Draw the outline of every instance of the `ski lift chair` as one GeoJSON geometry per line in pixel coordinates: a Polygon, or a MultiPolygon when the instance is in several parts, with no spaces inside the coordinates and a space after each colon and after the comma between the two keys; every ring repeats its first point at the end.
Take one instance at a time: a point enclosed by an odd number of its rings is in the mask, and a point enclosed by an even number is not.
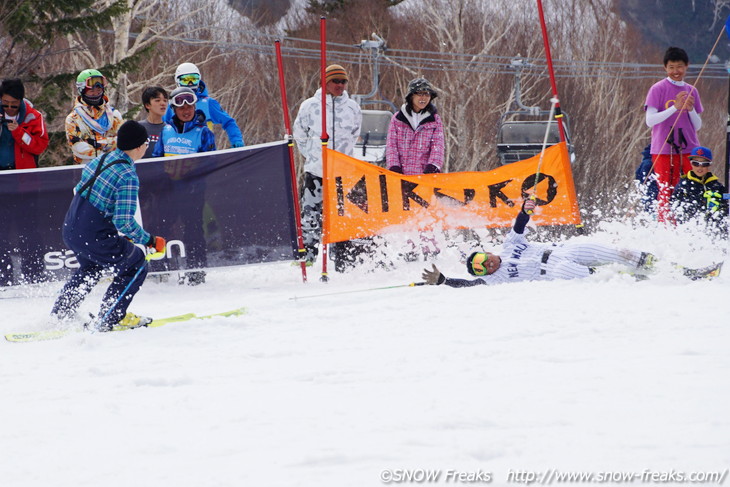
{"type": "MultiPolygon", "coordinates": [[[[508,112],[501,116],[498,132],[497,149],[501,165],[509,164],[536,156],[541,152],[548,123],[549,129],[547,140],[547,147],[560,143],[559,129],[556,120],[547,121],[550,112],[542,112],[534,117],[526,115],[522,112],[508,112]],[[533,119],[523,120],[517,119],[507,120],[507,118],[516,116],[523,118],[530,117],[533,119]]],[[[573,159],[573,147],[569,133],[567,116],[564,112],[564,126],[571,163],[573,159]]]]}
{"type": "Polygon", "coordinates": [[[385,166],[385,153],[387,134],[391,118],[393,114],[389,111],[385,110],[362,110],[362,122],[360,134],[356,143],[353,157],[382,166],[385,166]]]}

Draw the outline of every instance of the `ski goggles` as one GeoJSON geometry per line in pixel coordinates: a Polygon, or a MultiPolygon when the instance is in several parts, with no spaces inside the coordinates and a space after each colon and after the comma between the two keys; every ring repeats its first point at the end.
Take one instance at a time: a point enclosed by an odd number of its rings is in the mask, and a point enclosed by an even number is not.
{"type": "Polygon", "coordinates": [[[170,99],[170,104],[177,107],[181,107],[186,104],[190,105],[194,105],[197,101],[197,96],[193,93],[179,93],[170,99]]]}
{"type": "Polygon", "coordinates": [[[488,259],[491,254],[482,252],[477,252],[472,258],[470,264],[472,270],[474,275],[479,276],[483,276],[488,274],[488,259]]]}
{"type": "Polygon", "coordinates": [[[692,165],[696,167],[708,167],[712,164],[711,163],[710,161],[705,161],[691,160],[691,165],[692,165]]]}
{"type": "Polygon", "coordinates": [[[101,76],[91,76],[86,79],[84,83],[86,88],[96,88],[94,87],[102,88],[106,87],[107,81],[105,77],[101,76]]]}
{"type": "Polygon", "coordinates": [[[199,83],[201,78],[199,74],[193,73],[189,74],[180,75],[177,79],[180,86],[197,86],[199,83]]]}

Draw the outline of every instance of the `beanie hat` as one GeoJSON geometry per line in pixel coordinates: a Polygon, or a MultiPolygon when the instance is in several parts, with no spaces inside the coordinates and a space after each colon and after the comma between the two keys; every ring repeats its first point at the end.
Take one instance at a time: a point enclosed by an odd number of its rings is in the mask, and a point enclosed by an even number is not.
{"type": "Polygon", "coordinates": [[[337,79],[341,79],[348,80],[347,72],[341,65],[333,64],[326,68],[325,73],[325,78],[326,82],[337,79]]]}
{"type": "Polygon", "coordinates": [[[117,148],[126,151],[135,149],[147,142],[148,136],[146,128],[135,120],[128,120],[122,124],[117,133],[117,148]]]}
{"type": "Polygon", "coordinates": [[[408,92],[406,98],[409,99],[416,93],[421,92],[429,92],[432,98],[436,98],[438,95],[430,83],[423,77],[419,77],[414,79],[409,82],[408,87],[408,92]]]}
{"type": "Polygon", "coordinates": [[[14,98],[22,101],[25,97],[25,92],[23,82],[19,79],[4,79],[2,83],[0,90],[3,94],[6,94],[14,98]]]}
{"type": "Polygon", "coordinates": [[[710,149],[706,147],[698,146],[693,149],[688,157],[690,160],[697,157],[701,157],[706,159],[712,163],[712,153],[710,149]]]}

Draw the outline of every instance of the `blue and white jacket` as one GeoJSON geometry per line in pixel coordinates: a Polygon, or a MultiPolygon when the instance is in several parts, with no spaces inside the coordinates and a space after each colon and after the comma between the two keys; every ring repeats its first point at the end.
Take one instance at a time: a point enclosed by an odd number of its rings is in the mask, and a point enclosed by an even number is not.
{"type": "Polygon", "coordinates": [[[175,118],[166,124],[161,133],[158,141],[152,154],[152,157],[170,156],[192,154],[216,150],[215,140],[214,135],[206,125],[205,114],[200,110],[196,110],[196,115],[193,120],[184,124],[182,132],[178,130],[175,118]]]}
{"type": "MultiPolygon", "coordinates": [[[[241,131],[235,119],[230,116],[221,106],[219,102],[213,98],[209,96],[205,83],[201,80],[196,91],[196,95],[198,99],[196,103],[196,111],[199,110],[203,112],[205,116],[205,122],[211,130],[213,124],[220,124],[227,134],[232,147],[242,147],[245,145],[241,131]]],[[[162,120],[167,123],[171,122],[174,115],[173,107],[169,106],[162,120]]]]}

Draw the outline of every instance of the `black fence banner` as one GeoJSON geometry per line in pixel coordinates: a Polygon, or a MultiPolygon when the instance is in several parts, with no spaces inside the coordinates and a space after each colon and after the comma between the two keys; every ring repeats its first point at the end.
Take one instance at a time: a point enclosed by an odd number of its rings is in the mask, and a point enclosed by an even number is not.
{"type": "MultiPolygon", "coordinates": [[[[283,142],[191,155],[137,161],[136,167],[140,180],[140,220],[146,230],[168,240],[165,256],[150,262],[150,272],[188,270],[290,260],[296,256],[296,228],[288,146],[283,142]]],[[[81,165],[53,168],[0,172],[0,285],[18,284],[48,279],[65,279],[78,265],[73,253],[62,242],[61,227],[82,169],[81,165]]]]}

